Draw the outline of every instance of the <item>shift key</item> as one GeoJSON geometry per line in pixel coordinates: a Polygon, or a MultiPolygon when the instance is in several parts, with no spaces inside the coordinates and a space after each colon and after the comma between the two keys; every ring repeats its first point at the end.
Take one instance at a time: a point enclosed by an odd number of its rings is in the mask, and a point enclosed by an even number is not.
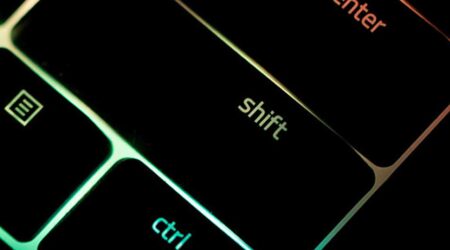
{"type": "MultiPolygon", "coordinates": [[[[150,1],[154,15],[136,15],[135,10],[146,12],[149,8],[139,8],[129,4],[129,11],[123,11],[124,5],[111,3],[105,13],[102,4],[95,4],[86,9],[82,1],[45,1],[34,9],[33,22],[21,31],[16,41],[38,62],[48,62],[49,73],[65,72],[60,81],[81,93],[83,99],[89,104],[162,171],[177,183],[254,249],[313,249],[370,189],[373,183],[373,172],[346,143],[277,87],[269,80],[225,45],[174,1],[150,1]],[[102,25],[99,20],[115,21],[116,13],[132,13],[125,23],[134,28],[139,38],[117,40],[117,30],[112,28],[100,33],[93,25],[86,25],[90,39],[109,46],[85,46],[74,42],[78,38],[73,30],[77,30],[79,11],[89,13],[86,23],[102,25]],[[77,51],[69,56],[61,56],[57,45],[76,44],[77,51]],[[56,56],[40,55],[41,45],[50,48],[56,56]],[[139,59],[145,54],[152,59],[143,65],[139,59]],[[52,20],[61,20],[65,27],[62,31],[52,20]],[[115,51],[115,60],[105,60],[111,51],[115,51]],[[151,37],[139,31],[150,29],[154,32],[151,37]],[[48,11],[55,3],[59,10],[48,11]],[[145,22],[133,17],[145,16],[145,22]],[[52,39],[52,34],[58,34],[58,38],[52,39]],[[35,35],[42,32],[50,36],[35,35]],[[63,65],[72,65],[64,69],[63,65]]],[[[198,237],[185,222],[169,214],[159,214],[147,219],[146,229],[151,231],[151,225],[159,218],[165,219],[157,227],[172,223],[184,235],[192,234],[182,248],[188,248],[198,237]]],[[[112,216],[110,224],[120,216],[112,216]]]]}
{"type": "MultiPolygon", "coordinates": [[[[246,1],[218,0],[214,1],[186,0],[186,4],[275,76],[332,127],[343,136],[366,157],[379,166],[389,166],[399,158],[401,154],[417,137],[420,133],[449,103],[450,97],[443,87],[448,74],[449,43],[437,32],[419,18],[397,0],[390,1],[364,0],[342,0],[302,1],[301,6],[294,1],[266,1],[250,0],[246,1]]],[[[429,8],[419,6],[420,2],[439,11],[447,21],[446,8],[439,1],[411,0],[420,12],[434,21],[434,15],[428,15],[429,8]]]]}

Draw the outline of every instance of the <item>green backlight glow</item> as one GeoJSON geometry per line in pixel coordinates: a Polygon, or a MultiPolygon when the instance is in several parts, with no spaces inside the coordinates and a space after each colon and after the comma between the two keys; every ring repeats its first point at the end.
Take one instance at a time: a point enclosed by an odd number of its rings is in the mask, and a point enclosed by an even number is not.
{"type": "MultiPolygon", "coordinates": [[[[144,164],[192,206],[224,233],[244,249],[248,250],[253,249],[230,229],[185,191],[157,168],[134,148],[89,107],[48,73],[36,64],[14,45],[12,38],[14,28],[21,19],[37,4],[40,0],[26,0],[8,20],[0,25],[0,47],[10,51],[30,69],[51,87],[84,114],[88,119],[92,121],[109,140],[111,147],[110,154],[91,176],[78,188],[41,228],[33,240],[26,242],[19,242],[0,226],[0,239],[15,250],[37,250],[40,243],[64,218],[69,212],[77,206],[80,202],[117,162],[127,159],[135,159],[140,161],[144,164]]],[[[436,120],[393,165],[387,168],[381,168],[373,163],[357,150],[332,128],[304,104],[301,100],[273,75],[221,33],[197,14],[180,0],[174,0],[185,10],[236,53],[277,86],[298,104],[345,142],[373,171],[375,175],[375,183],[371,190],[361,199],[318,245],[314,250],[322,250],[360,209],[403,162],[422,142],[450,111],[450,105],[436,120]]]]}
{"type": "Polygon", "coordinates": [[[34,238],[34,239],[28,242],[19,242],[0,226],[0,239],[15,250],[37,250],[40,243],[62,220],[89,192],[105,175],[117,162],[127,159],[136,159],[143,163],[169,186],[190,204],[194,208],[221,230],[234,241],[244,249],[251,250],[252,248],[210,212],[179,186],[163,173],[134,148],[89,107],[65,87],[57,80],[36,64],[14,45],[11,38],[13,29],[20,20],[31,10],[38,0],[27,0],[22,5],[5,23],[0,26],[0,48],[8,49],[30,69],[35,73],[57,92],[78,109],[90,120],[94,123],[103,134],[109,139],[111,146],[111,152],[109,156],[87,180],[76,190],[45,224],[34,238]]]}
{"type": "MultiPolygon", "coordinates": [[[[0,226],[0,238],[15,250],[37,250],[40,243],[62,220],[89,192],[117,162],[126,159],[136,159],[142,162],[198,211],[227,235],[244,249],[248,250],[253,249],[247,244],[229,228],[225,225],[209,211],[163,173],[136,150],[92,110],[59,82],[36,64],[16,47],[13,43],[11,37],[13,29],[17,23],[39,0],[27,0],[0,28],[0,46],[9,50],[27,66],[40,77],[50,86],[78,109],[99,128],[109,140],[111,144],[111,153],[108,158],[98,168],[67,200],[44,225],[31,242],[20,242],[16,240],[2,228],[0,226]]],[[[219,38],[261,73],[270,80],[300,105],[326,126],[332,129],[316,115],[279,81],[272,75],[244,52],[180,1],[177,1],[181,6],[203,24],[219,38]]],[[[342,222],[329,235],[324,241],[322,245],[326,244],[355,213],[351,211],[342,222]]],[[[317,249],[324,248],[319,246],[317,249]]]]}

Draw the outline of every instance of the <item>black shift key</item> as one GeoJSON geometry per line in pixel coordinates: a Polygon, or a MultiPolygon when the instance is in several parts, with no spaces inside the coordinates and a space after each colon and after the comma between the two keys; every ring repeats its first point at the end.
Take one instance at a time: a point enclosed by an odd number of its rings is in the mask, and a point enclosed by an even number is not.
{"type": "Polygon", "coordinates": [[[437,32],[411,12],[397,0],[332,0],[302,1],[301,6],[294,1],[226,0],[222,1],[186,0],[185,2],[199,14],[277,77],[305,103],[369,159],[381,166],[388,166],[395,162],[403,151],[418,137],[420,133],[450,102],[449,92],[444,89],[445,81],[448,77],[450,49],[449,43],[437,32]]]}
{"type": "Polygon", "coordinates": [[[372,171],[350,147],[250,65],[221,42],[174,1],[152,1],[143,6],[138,0],[128,5],[110,3],[106,12],[104,4],[78,0],[66,1],[41,1],[25,20],[33,20],[19,29],[15,41],[28,54],[70,88],[80,92],[80,96],[151,161],[255,249],[313,249],[373,185],[372,171]],[[109,24],[117,20],[117,13],[123,14],[121,25],[132,28],[128,32],[133,37],[117,36],[117,27],[109,24]],[[78,27],[85,27],[83,37],[77,34],[78,27]],[[79,24],[78,16],[82,11],[84,17],[79,24]],[[86,37],[90,38],[89,43],[82,42],[86,37]]]}
{"type": "Polygon", "coordinates": [[[19,240],[30,240],[37,231],[70,195],[107,156],[108,148],[108,142],[89,120],[60,95],[54,91],[44,82],[9,52],[0,49],[0,143],[1,147],[0,156],[0,188],[1,192],[0,203],[0,226],[19,240]]]}
{"type": "Polygon", "coordinates": [[[139,161],[130,160],[121,163],[104,178],[106,178],[70,216],[64,221],[44,240],[39,248],[40,250],[61,249],[160,249],[180,249],[184,250],[195,249],[242,249],[232,239],[228,237],[183,199],[154,173],[139,161]]]}

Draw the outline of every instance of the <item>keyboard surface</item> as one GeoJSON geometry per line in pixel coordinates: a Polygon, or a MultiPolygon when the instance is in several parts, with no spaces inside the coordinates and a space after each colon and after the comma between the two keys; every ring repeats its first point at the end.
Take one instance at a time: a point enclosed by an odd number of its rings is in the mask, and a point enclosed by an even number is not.
{"type": "Polygon", "coordinates": [[[98,112],[105,117],[160,168],[239,234],[242,238],[258,248],[265,249],[282,244],[295,244],[289,241],[280,242],[279,238],[292,234],[281,229],[278,233],[264,228],[297,228],[292,233],[302,232],[305,238],[296,244],[310,248],[317,244],[339,220],[371,187],[374,182],[371,169],[340,139],[228,48],[174,2],[155,1],[149,8],[157,10],[161,15],[155,14],[142,20],[143,16],[136,13],[136,5],[130,5],[129,11],[119,4],[109,4],[107,13],[100,20],[97,14],[104,6],[92,4],[89,11],[84,10],[84,24],[75,19],[86,5],[81,1],[67,1],[63,3],[44,1],[30,13],[30,24],[22,27],[16,38],[17,44],[63,82],[80,94],[88,104],[98,107],[98,112]],[[130,32],[135,38],[131,40],[126,36],[117,37],[118,27],[106,27],[99,33],[97,27],[114,19],[119,11],[133,15],[122,17],[123,30],[131,26],[130,32]],[[279,219],[280,214],[288,214],[289,220],[279,219]],[[83,26],[83,33],[74,32],[83,26]],[[60,20],[56,26],[52,20],[60,20]],[[314,195],[308,193],[313,187],[314,195]],[[73,48],[62,47],[73,44],[73,48]],[[39,55],[45,48],[46,54],[39,55]],[[65,29],[59,32],[61,24],[65,29]],[[261,214],[268,218],[261,220],[261,214]]]}
{"type": "MultiPolygon", "coordinates": [[[[0,123],[4,163],[0,168],[0,189],[9,190],[3,198],[5,206],[0,207],[0,250],[9,249],[2,240],[15,250],[44,249],[318,249],[397,249],[407,245],[444,246],[440,231],[419,229],[433,227],[438,219],[446,220],[446,208],[440,198],[448,195],[441,166],[448,165],[445,154],[448,149],[448,116],[450,96],[447,90],[449,44],[438,31],[399,1],[327,0],[302,2],[301,6],[290,2],[170,0],[119,3],[78,0],[41,0],[13,27],[11,44],[1,39],[6,30],[0,25],[0,45],[11,50],[0,49],[0,71],[3,83],[0,88],[0,123]],[[356,214],[335,240],[331,238],[356,214]],[[365,205],[357,214],[354,207],[365,205]]],[[[0,24],[18,5],[21,1],[0,3],[0,24]]],[[[428,17],[441,15],[430,7],[411,0],[428,17]]],[[[446,27],[437,17],[436,24],[446,27]]]]}

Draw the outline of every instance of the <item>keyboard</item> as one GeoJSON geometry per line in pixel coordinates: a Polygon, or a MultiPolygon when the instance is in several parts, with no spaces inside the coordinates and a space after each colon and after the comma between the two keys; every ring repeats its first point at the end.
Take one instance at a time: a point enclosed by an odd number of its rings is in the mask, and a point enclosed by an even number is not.
{"type": "Polygon", "coordinates": [[[3,192],[0,210],[0,249],[270,249],[405,249],[419,246],[425,249],[444,247],[448,206],[443,198],[449,195],[444,168],[448,166],[450,94],[446,89],[449,65],[448,10],[443,2],[414,0],[324,0],[295,3],[288,1],[225,1],[181,0],[130,1],[126,3],[78,0],[8,0],[0,2],[0,134],[3,160],[0,166],[0,188],[3,192]]]}

